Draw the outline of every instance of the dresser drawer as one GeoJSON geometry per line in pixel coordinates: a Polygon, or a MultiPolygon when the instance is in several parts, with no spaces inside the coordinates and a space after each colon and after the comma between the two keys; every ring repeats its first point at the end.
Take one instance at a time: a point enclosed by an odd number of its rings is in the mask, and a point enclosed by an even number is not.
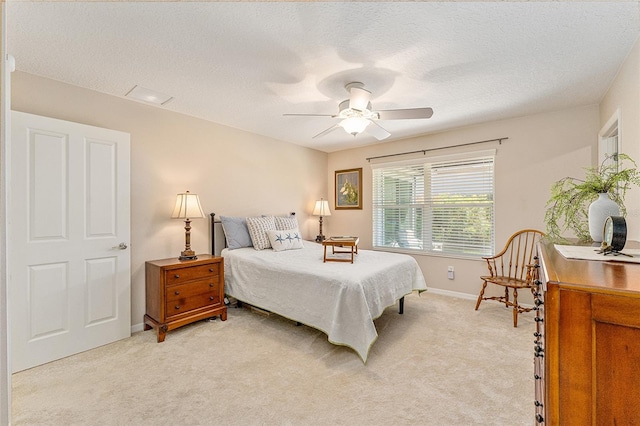
{"type": "Polygon", "coordinates": [[[167,300],[166,311],[167,319],[183,313],[188,313],[191,311],[209,306],[221,305],[221,298],[217,291],[209,293],[197,295],[176,300],[169,302],[167,300]]]}
{"type": "Polygon", "coordinates": [[[219,290],[218,287],[219,286],[217,276],[210,280],[201,280],[184,284],[175,285],[167,288],[166,291],[166,299],[167,303],[183,299],[206,294],[218,295],[219,290]]]}
{"type": "Polygon", "coordinates": [[[219,262],[214,264],[203,265],[184,268],[173,269],[165,271],[165,279],[166,285],[173,285],[183,283],[195,279],[207,277],[211,277],[215,282],[219,273],[220,266],[219,262]]]}

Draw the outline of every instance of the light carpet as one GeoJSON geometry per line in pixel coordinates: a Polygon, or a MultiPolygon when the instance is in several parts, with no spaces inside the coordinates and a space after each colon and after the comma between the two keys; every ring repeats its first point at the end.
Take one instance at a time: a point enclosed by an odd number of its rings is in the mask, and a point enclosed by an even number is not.
{"type": "Polygon", "coordinates": [[[227,321],[199,322],[168,333],[164,343],[157,343],[154,331],[139,332],[127,339],[13,375],[13,424],[18,425],[266,425],[529,425],[533,423],[534,399],[533,366],[533,314],[520,315],[518,328],[512,327],[512,311],[497,303],[485,302],[474,312],[474,301],[427,293],[407,295],[404,315],[397,314],[397,306],[389,308],[375,321],[379,336],[365,365],[353,350],[328,343],[326,334],[275,315],[263,316],[246,309],[229,308],[227,321]]]}

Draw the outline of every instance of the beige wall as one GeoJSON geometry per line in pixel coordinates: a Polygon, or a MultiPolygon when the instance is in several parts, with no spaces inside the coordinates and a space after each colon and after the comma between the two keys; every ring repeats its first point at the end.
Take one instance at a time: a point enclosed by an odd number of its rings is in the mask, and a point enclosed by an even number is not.
{"type": "MultiPolygon", "coordinates": [[[[640,165],[640,38],[639,38],[621,67],[616,78],[605,95],[600,105],[600,126],[604,126],[611,117],[619,111],[619,129],[620,151],[629,155],[640,165]]],[[[628,193],[625,203],[627,214],[628,238],[634,240],[640,240],[640,189],[636,189],[628,193]]]]}
{"type": "MultiPolygon", "coordinates": [[[[214,212],[218,215],[237,215],[284,214],[295,210],[304,236],[313,239],[317,233],[317,219],[310,215],[315,200],[326,196],[327,154],[168,111],[164,109],[99,93],[17,71],[12,82],[12,109],[20,111],[127,132],[131,134],[131,243],[132,275],[132,325],[141,325],[145,309],[144,262],[148,260],[178,256],[184,248],[184,221],[169,219],[177,193],[188,190],[199,195],[205,213],[214,212]]],[[[204,219],[192,221],[192,246],[197,253],[209,253],[209,223],[204,219]]]]}
{"type": "MultiPolygon", "coordinates": [[[[375,156],[454,145],[502,137],[509,137],[501,145],[490,143],[463,148],[437,150],[432,155],[437,155],[495,148],[497,152],[495,163],[495,200],[496,248],[500,249],[512,233],[523,228],[536,228],[544,231],[544,214],[551,184],[562,177],[583,175],[582,168],[590,165],[597,142],[598,124],[598,105],[476,125],[432,135],[380,144],[364,148],[348,150],[329,154],[329,174],[327,184],[330,189],[329,199],[332,208],[334,203],[334,170],[363,167],[363,210],[332,211],[332,215],[326,219],[327,235],[334,234],[360,235],[363,248],[370,248],[372,223],[371,198],[372,172],[366,158],[375,156]]],[[[429,287],[476,295],[480,286],[479,276],[485,272],[485,265],[480,261],[422,255],[415,256],[423,271],[429,287]],[[454,281],[446,279],[448,265],[454,266],[456,272],[454,281]]]]}

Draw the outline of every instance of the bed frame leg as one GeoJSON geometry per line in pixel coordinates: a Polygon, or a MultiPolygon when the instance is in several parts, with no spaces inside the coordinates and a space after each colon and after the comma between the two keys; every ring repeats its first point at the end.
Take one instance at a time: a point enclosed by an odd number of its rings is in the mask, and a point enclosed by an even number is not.
{"type": "Polygon", "coordinates": [[[404,310],[404,295],[403,297],[399,299],[399,314],[403,314],[404,310]]]}

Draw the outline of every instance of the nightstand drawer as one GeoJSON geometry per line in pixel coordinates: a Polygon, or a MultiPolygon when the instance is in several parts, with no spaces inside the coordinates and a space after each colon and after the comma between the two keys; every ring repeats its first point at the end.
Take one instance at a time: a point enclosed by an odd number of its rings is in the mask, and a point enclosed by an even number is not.
{"type": "Polygon", "coordinates": [[[184,284],[176,285],[167,288],[166,293],[166,299],[167,303],[182,299],[189,298],[195,296],[213,293],[217,294],[219,291],[218,287],[219,285],[217,275],[214,279],[197,281],[184,284]]]}
{"type": "MultiPolygon", "coordinates": [[[[166,276],[165,280],[167,285],[173,285],[183,283],[190,280],[207,277],[217,277],[219,274],[219,262],[214,264],[212,264],[169,270],[165,272],[166,276]]],[[[218,278],[210,278],[216,280],[218,278]]]]}
{"type": "Polygon", "coordinates": [[[197,309],[206,307],[208,306],[221,304],[221,296],[215,293],[211,293],[207,294],[203,294],[171,301],[172,302],[167,301],[166,308],[166,314],[168,318],[197,309]]]}

